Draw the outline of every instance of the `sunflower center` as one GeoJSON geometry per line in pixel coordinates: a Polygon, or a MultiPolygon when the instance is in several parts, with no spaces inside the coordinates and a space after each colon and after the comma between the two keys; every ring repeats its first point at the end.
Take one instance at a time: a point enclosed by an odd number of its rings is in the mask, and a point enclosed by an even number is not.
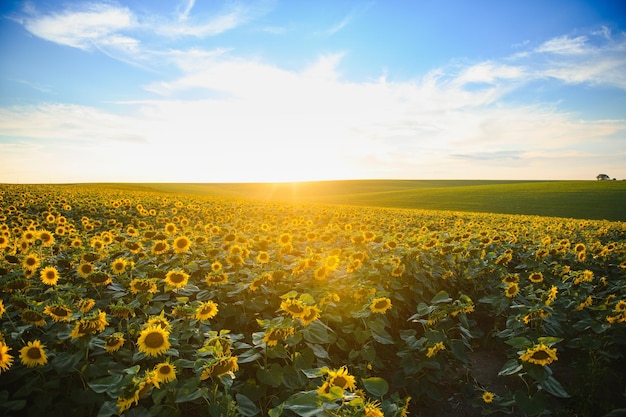
{"type": "Polygon", "coordinates": [[[544,350],[540,350],[538,351],[533,353],[532,358],[536,360],[545,360],[550,358],[550,357],[547,352],[543,351],[544,350]]]}
{"type": "Polygon", "coordinates": [[[163,375],[168,375],[172,373],[172,369],[171,366],[163,366],[159,368],[159,373],[163,375]]]}
{"type": "Polygon", "coordinates": [[[374,307],[378,309],[382,309],[387,307],[387,303],[386,300],[381,300],[377,302],[376,302],[374,306],[374,307]]]}
{"type": "Polygon", "coordinates": [[[46,278],[50,280],[53,280],[55,278],[56,274],[55,275],[54,271],[47,271],[46,274],[46,278]]]}
{"type": "Polygon", "coordinates": [[[174,283],[180,283],[184,281],[184,278],[182,274],[172,274],[170,278],[170,280],[174,283]]]}
{"type": "Polygon", "coordinates": [[[349,383],[347,379],[342,376],[336,376],[332,381],[332,385],[340,387],[345,389],[345,388],[348,384],[349,383]]]}
{"type": "Polygon", "coordinates": [[[162,334],[155,332],[147,335],[145,339],[145,344],[150,348],[160,348],[165,342],[165,340],[162,334]]]}
{"type": "Polygon", "coordinates": [[[51,310],[55,315],[64,317],[69,315],[69,311],[66,309],[62,307],[53,307],[51,310]]]}
{"type": "Polygon", "coordinates": [[[32,347],[28,349],[27,354],[28,358],[35,360],[39,359],[42,357],[40,349],[37,347],[32,347]]]}

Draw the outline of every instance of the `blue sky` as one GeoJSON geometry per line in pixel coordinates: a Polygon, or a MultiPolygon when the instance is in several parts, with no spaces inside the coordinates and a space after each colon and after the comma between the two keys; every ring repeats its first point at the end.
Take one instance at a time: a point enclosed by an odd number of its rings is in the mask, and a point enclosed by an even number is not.
{"type": "Polygon", "coordinates": [[[0,13],[0,182],[158,182],[289,181],[335,179],[593,179],[600,173],[626,179],[626,5],[621,1],[532,0],[512,1],[415,0],[411,1],[163,1],[69,1],[3,1],[0,13]]]}

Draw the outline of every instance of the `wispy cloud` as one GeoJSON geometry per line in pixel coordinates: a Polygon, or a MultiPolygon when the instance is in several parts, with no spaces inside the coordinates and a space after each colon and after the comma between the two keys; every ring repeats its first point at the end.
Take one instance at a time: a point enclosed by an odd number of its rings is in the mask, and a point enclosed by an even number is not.
{"type": "Polygon", "coordinates": [[[349,12],[340,20],[335,23],[325,30],[320,33],[327,36],[332,36],[346,27],[355,19],[361,14],[367,11],[367,10],[374,4],[370,2],[363,5],[354,8],[349,12]]]}
{"type": "Polygon", "coordinates": [[[195,0],[184,0],[181,5],[183,6],[181,10],[179,12],[178,18],[181,22],[187,19],[195,3],[195,0]]]}
{"type": "Polygon", "coordinates": [[[20,19],[27,30],[37,36],[52,42],[85,50],[91,49],[94,43],[106,42],[118,36],[118,32],[137,26],[136,18],[128,8],[105,4],[89,4],[83,5],[78,9],[48,14],[41,14],[29,8],[27,15],[20,19]]]}

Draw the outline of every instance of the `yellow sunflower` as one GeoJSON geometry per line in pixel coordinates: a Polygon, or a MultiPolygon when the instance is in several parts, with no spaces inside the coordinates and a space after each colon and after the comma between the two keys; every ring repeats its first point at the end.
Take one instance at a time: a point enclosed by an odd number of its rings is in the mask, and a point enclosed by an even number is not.
{"type": "Polygon", "coordinates": [[[166,352],[170,348],[169,333],[163,329],[158,325],[151,325],[141,331],[137,342],[139,351],[144,353],[149,356],[157,356],[166,352]]]}
{"type": "Polygon", "coordinates": [[[157,291],[157,287],[156,283],[148,279],[144,279],[136,278],[131,281],[129,285],[130,289],[133,294],[137,294],[141,292],[156,293],[157,291]]]}
{"type": "Polygon", "coordinates": [[[30,309],[25,309],[27,310],[22,311],[20,315],[21,318],[24,323],[31,324],[40,327],[46,325],[45,317],[41,312],[30,309]]]}
{"type": "Polygon", "coordinates": [[[82,277],[83,278],[87,278],[94,270],[94,266],[93,264],[88,262],[85,262],[78,265],[77,270],[78,275],[82,277]]]}
{"type": "Polygon", "coordinates": [[[262,342],[269,346],[277,346],[279,340],[283,340],[290,336],[294,334],[295,330],[294,328],[271,328],[267,330],[266,329],[262,342]]]}
{"type": "Polygon", "coordinates": [[[386,297],[382,297],[380,298],[376,298],[371,302],[370,306],[370,310],[375,313],[384,313],[392,307],[392,304],[390,299],[386,297]]]}
{"type": "Polygon", "coordinates": [[[380,402],[376,401],[370,401],[368,400],[365,404],[363,408],[364,414],[363,412],[363,417],[384,417],[384,413],[382,411],[380,402]]]}
{"type": "Polygon", "coordinates": [[[44,307],[44,313],[51,317],[55,322],[70,321],[72,317],[72,311],[66,306],[62,304],[55,304],[44,307]]]}
{"type": "Polygon", "coordinates": [[[95,305],[95,300],[90,298],[84,298],[86,299],[81,299],[77,301],[77,306],[82,313],[85,313],[91,310],[95,305]]]}
{"type": "Polygon", "coordinates": [[[23,347],[20,351],[20,359],[23,365],[30,367],[41,366],[47,364],[47,355],[44,349],[46,347],[38,340],[33,341],[29,341],[27,345],[23,347]]]}
{"type": "Polygon", "coordinates": [[[117,258],[112,262],[110,266],[113,273],[117,275],[120,275],[125,272],[128,262],[126,259],[122,258],[117,258]]]}
{"type": "Polygon", "coordinates": [[[212,318],[216,316],[218,312],[218,307],[216,303],[212,301],[207,301],[201,303],[196,310],[195,315],[196,319],[201,320],[207,320],[212,318]]]}
{"type": "Polygon", "coordinates": [[[304,316],[307,312],[307,307],[299,300],[291,298],[281,301],[280,309],[288,313],[294,318],[299,318],[304,316]]]}
{"type": "Polygon", "coordinates": [[[270,258],[268,252],[264,251],[260,251],[257,256],[257,258],[256,258],[258,262],[264,264],[269,262],[270,260],[270,258]]]}
{"type": "Polygon", "coordinates": [[[167,223],[164,228],[165,233],[170,234],[172,234],[176,233],[177,229],[177,226],[173,223],[167,223]]]}
{"type": "Polygon", "coordinates": [[[45,230],[43,230],[39,232],[37,237],[39,238],[44,246],[48,247],[53,245],[55,240],[53,234],[45,230]]]}
{"type": "Polygon", "coordinates": [[[125,341],[124,336],[120,333],[115,333],[107,337],[107,338],[105,342],[105,350],[108,352],[114,352],[120,349],[123,345],[125,341]]]}
{"type": "Polygon", "coordinates": [[[514,283],[510,283],[506,286],[505,293],[506,297],[511,298],[515,297],[519,292],[519,287],[517,283],[513,282],[514,283]]]}
{"type": "Polygon", "coordinates": [[[27,254],[23,260],[22,265],[25,270],[29,271],[33,271],[37,269],[40,265],[41,264],[41,260],[39,258],[36,254],[27,254]]]}
{"type": "Polygon", "coordinates": [[[339,387],[345,390],[354,391],[356,388],[355,381],[355,377],[349,374],[346,365],[336,370],[328,370],[328,377],[327,381],[330,387],[335,386],[339,387]]]}
{"type": "Polygon", "coordinates": [[[534,283],[539,283],[543,281],[543,274],[540,272],[533,272],[533,273],[529,275],[529,280],[534,283]]]}
{"type": "Polygon", "coordinates": [[[165,279],[166,284],[175,288],[184,288],[187,284],[189,275],[180,269],[178,269],[167,272],[165,279]]]}
{"type": "Polygon", "coordinates": [[[223,266],[222,265],[219,261],[215,261],[211,264],[211,268],[212,272],[216,273],[222,270],[223,266]]]}
{"type": "Polygon", "coordinates": [[[55,266],[46,266],[40,273],[40,278],[43,284],[48,285],[56,285],[58,281],[59,277],[59,273],[55,266]]]}
{"type": "Polygon", "coordinates": [[[6,311],[6,309],[4,305],[3,300],[0,300],[0,317],[2,317],[2,316],[6,311]]]}
{"type": "Polygon", "coordinates": [[[175,379],[176,379],[176,369],[175,365],[171,364],[168,362],[162,362],[155,365],[154,370],[154,377],[157,383],[157,385],[161,383],[167,383],[175,379]]]}
{"type": "Polygon", "coordinates": [[[191,245],[191,240],[185,236],[182,236],[175,239],[173,245],[175,253],[182,253],[186,252],[190,249],[191,245]]]}
{"type": "Polygon", "coordinates": [[[9,369],[12,365],[14,359],[13,356],[8,353],[11,349],[11,348],[6,345],[2,342],[0,342],[0,373],[3,371],[8,371],[9,369]]]}
{"type": "Polygon", "coordinates": [[[435,356],[438,352],[446,349],[444,344],[442,343],[444,342],[437,342],[436,344],[428,348],[426,355],[429,359],[435,356]]]}
{"type": "Polygon", "coordinates": [[[557,353],[557,348],[551,348],[544,344],[540,343],[532,348],[527,349],[524,353],[519,356],[522,361],[544,366],[548,365],[554,361],[558,360],[556,353],[557,353]]]}
{"type": "Polygon", "coordinates": [[[103,286],[112,283],[112,280],[109,275],[103,272],[96,272],[89,275],[88,278],[89,281],[96,286],[103,286]]]}
{"type": "Polygon", "coordinates": [[[487,391],[484,391],[482,395],[482,399],[484,403],[488,404],[492,403],[495,397],[495,394],[491,392],[487,391]]]}
{"type": "Polygon", "coordinates": [[[329,272],[328,268],[324,265],[323,265],[319,267],[314,271],[314,278],[317,280],[321,280],[325,279],[329,272]]]}
{"type": "Polygon", "coordinates": [[[226,273],[209,273],[205,278],[206,284],[211,285],[224,284],[228,282],[228,277],[226,273]]]}
{"type": "Polygon", "coordinates": [[[157,240],[159,241],[155,241],[153,245],[151,250],[153,254],[158,255],[162,254],[168,251],[169,249],[169,244],[164,240],[157,240]]]}
{"type": "Polygon", "coordinates": [[[238,362],[238,358],[235,356],[228,356],[217,359],[206,367],[203,371],[200,378],[201,380],[205,380],[211,377],[219,377],[223,375],[230,374],[231,375],[239,369],[238,362]]]}
{"type": "Polygon", "coordinates": [[[287,233],[282,233],[284,234],[281,234],[278,240],[279,245],[282,246],[286,246],[290,245],[292,241],[292,237],[291,234],[287,233]]]}
{"type": "Polygon", "coordinates": [[[303,316],[299,317],[299,319],[303,326],[305,326],[305,327],[309,325],[320,317],[321,310],[316,306],[308,306],[306,309],[305,313],[303,316]]]}

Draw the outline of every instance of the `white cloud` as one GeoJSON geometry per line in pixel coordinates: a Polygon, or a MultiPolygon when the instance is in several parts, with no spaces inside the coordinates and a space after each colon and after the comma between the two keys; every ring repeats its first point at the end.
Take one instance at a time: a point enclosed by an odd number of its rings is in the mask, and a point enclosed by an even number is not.
{"type": "Polygon", "coordinates": [[[31,14],[23,19],[24,26],[30,32],[37,36],[52,42],[77,48],[87,50],[95,43],[109,40],[116,36],[116,32],[134,27],[137,23],[134,14],[127,8],[104,4],[86,4],[78,10],[67,10],[63,12],[45,15],[31,14]]]}
{"type": "Polygon", "coordinates": [[[534,50],[539,53],[550,53],[560,55],[577,55],[585,53],[589,51],[588,38],[585,36],[579,36],[575,38],[571,38],[567,36],[561,36],[547,41],[534,50]]]}

